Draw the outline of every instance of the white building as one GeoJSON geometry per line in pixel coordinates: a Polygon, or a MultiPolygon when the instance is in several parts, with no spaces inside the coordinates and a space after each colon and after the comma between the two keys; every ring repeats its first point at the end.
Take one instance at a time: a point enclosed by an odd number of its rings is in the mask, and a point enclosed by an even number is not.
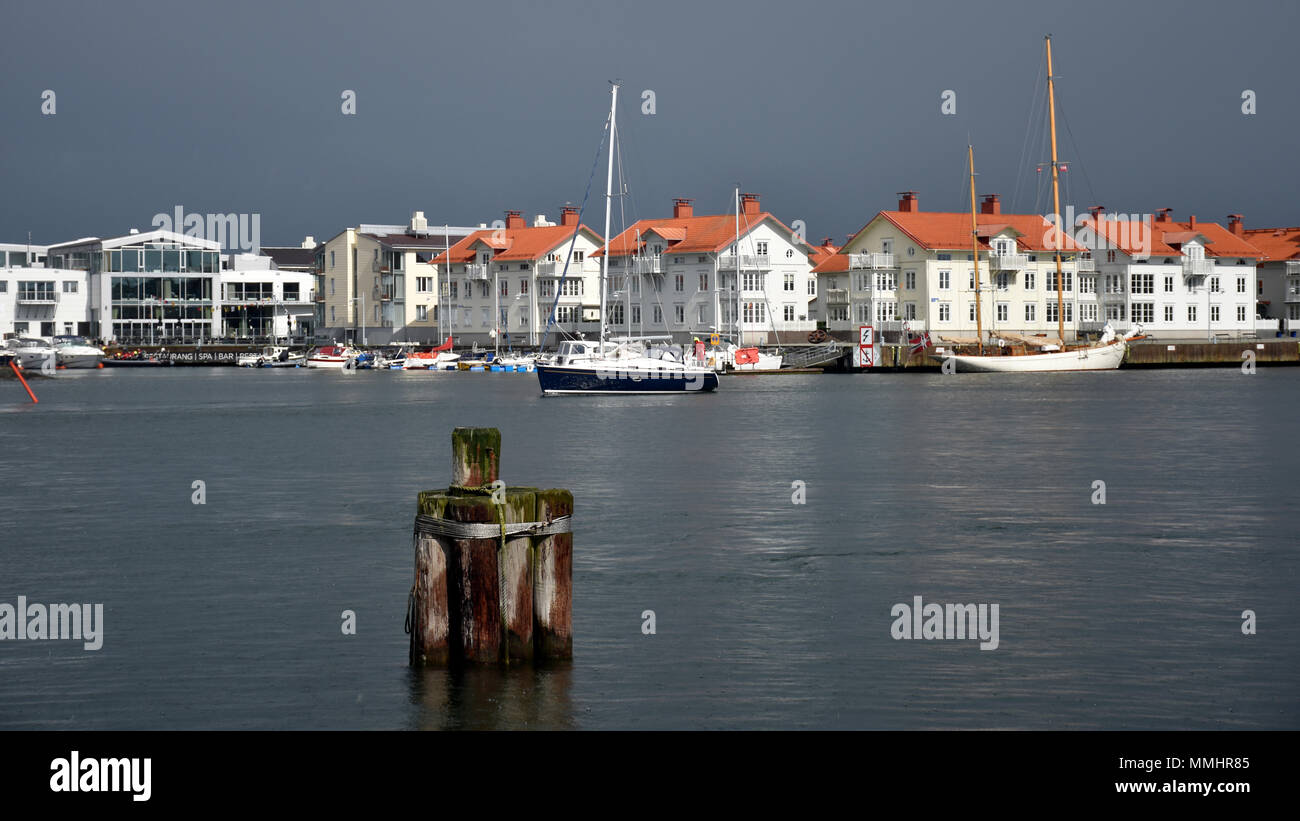
{"type": "Polygon", "coordinates": [[[440,288],[444,305],[443,332],[454,336],[457,344],[495,344],[499,332],[500,344],[539,345],[553,311],[558,326],[571,333],[598,334],[600,267],[594,253],[602,246],[602,237],[578,221],[578,209],[565,207],[558,225],[539,215],[529,227],[520,211],[506,211],[505,228],[475,230],[435,259],[436,267],[442,274],[440,288]]]}
{"type": "Polygon", "coordinates": [[[223,258],[223,268],[219,276],[219,297],[222,337],[239,339],[262,338],[308,338],[312,336],[316,312],[314,299],[315,273],[311,270],[281,270],[270,255],[238,254],[223,258]]]}
{"type": "Polygon", "coordinates": [[[1170,209],[1160,209],[1154,218],[1146,220],[1107,220],[1095,208],[1093,217],[1082,220],[1076,235],[1080,242],[1092,248],[1097,271],[1081,298],[1096,304],[1097,321],[1109,321],[1120,331],[1139,323],[1148,334],[1159,340],[1216,340],[1256,336],[1257,279],[1256,266],[1264,253],[1243,237],[1215,223],[1200,222],[1192,215],[1185,224],[1172,220],[1170,209]]]}
{"type": "Polygon", "coordinates": [[[47,246],[0,243],[0,335],[51,337],[58,335],[88,335],[90,331],[87,315],[88,278],[86,272],[53,270],[45,267],[47,246]]]}
{"type": "Polygon", "coordinates": [[[1264,256],[1257,266],[1256,292],[1260,319],[1256,323],[1260,336],[1275,336],[1279,333],[1290,336],[1300,333],[1300,227],[1245,229],[1240,215],[1231,215],[1228,229],[1259,249],[1264,256]]]}
{"type": "Polygon", "coordinates": [[[671,335],[678,343],[715,332],[731,335],[743,344],[803,341],[817,325],[809,312],[809,301],[816,296],[817,280],[812,274],[813,260],[818,251],[773,215],[762,211],[757,194],[743,194],[739,213],[694,216],[692,199],[675,199],[672,218],[640,220],[610,240],[608,319],[612,335],[671,335]]]}

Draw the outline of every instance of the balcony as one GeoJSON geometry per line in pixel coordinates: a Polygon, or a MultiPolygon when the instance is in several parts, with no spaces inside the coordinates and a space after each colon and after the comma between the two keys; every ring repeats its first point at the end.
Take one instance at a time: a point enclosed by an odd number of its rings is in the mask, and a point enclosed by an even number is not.
{"type": "Polygon", "coordinates": [[[488,280],[488,269],[486,264],[467,264],[465,267],[465,275],[470,280],[484,281],[488,280]]]}
{"type": "Polygon", "coordinates": [[[718,266],[720,270],[750,269],[767,270],[771,268],[769,255],[720,255],[718,259],[718,266]]]}
{"type": "MultiPolygon", "coordinates": [[[[557,278],[565,275],[565,268],[566,264],[564,260],[548,260],[536,263],[536,274],[540,277],[553,277],[557,278]]],[[[567,276],[577,276],[586,273],[586,266],[584,261],[575,260],[568,263],[567,276]]]]}
{"type": "Polygon", "coordinates": [[[1212,274],[1214,270],[1214,264],[1213,260],[1196,259],[1184,259],[1182,263],[1183,273],[1186,276],[1206,276],[1212,274]]]}
{"type": "Polygon", "coordinates": [[[1096,265],[1095,260],[1089,257],[1081,257],[1074,260],[1075,269],[1079,272],[1094,272],[1096,269],[1096,265]]]}
{"type": "Polygon", "coordinates": [[[828,304],[835,305],[847,305],[850,301],[848,289],[827,289],[827,293],[826,300],[828,304]]]}
{"type": "Polygon", "coordinates": [[[637,274],[658,274],[663,273],[662,257],[658,256],[653,256],[649,257],[640,257],[625,259],[623,270],[628,273],[637,274]]]}
{"type": "Polygon", "coordinates": [[[897,267],[895,255],[891,253],[866,253],[864,254],[850,254],[850,269],[892,269],[897,267]]]}
{"type": "Polygon", "coordinates": [[[994,271],[1020,271],[1027,267],[1029,263],[1028,255],[1019,253],[989,253],[989,268],[994,271]]]}
{"type": "Polygon", "coordinates": [[[31,290],[21,290],[17,292],[16,299],[18,304],[37,305],[55,305],[58,301],[59,292],[55,291],[31,290]]]}
{"type": "Polygon", "coordinates": [[[1289,260],[1284,262],[1285,275],[1300,275],[1300,260],[1289,260]]]}
{"type": "Polygon", "coordinates": [[[1300,281],[1294,280],[1289,280],[1286,291],[1285,302],[1289,304],[1300,303],[1300,281]]]}

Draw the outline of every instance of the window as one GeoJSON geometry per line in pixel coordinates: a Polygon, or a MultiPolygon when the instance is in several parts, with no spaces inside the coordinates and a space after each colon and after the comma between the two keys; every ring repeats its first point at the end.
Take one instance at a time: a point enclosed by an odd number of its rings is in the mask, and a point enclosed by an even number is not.
{"type": "Polygon", "coordinates": [[[1083,321],[1097,321],[1097,305],[1094,303],[1086,303],[1080,305],[1080,319],[1083,321]]]}
{"type": "Polygon", "coordinates": [[[704,292],[709,290],[709,276],[706,272],[699,275],[699,291],[704,292]]]}
{"type": "Polygon", "coordinates": [[[785,273],[783,277],[783,291],[792,292],[795,290],[795,275],[792,273],[785,273]]]}
{"type": "Polygon", "coordinates": [[[529,281],[526,279],[519,279],[519,294],[524,295],[528,294],[529,281]]]}
{"type": "Polygon", "coordinates": [[[62,281],[62,293],[78,293],[78,285],[77,281],[62,281]]]}
{"type": "Polygon", "coordinates": [[[708,263],[708,257],[704,255],[698,255],[697,258],[697,263],[708,263]]]}
{"type": "Polygon", "coordinates": [[[1009,305],[1006,303],[997,303],[996,308],[996,320],[1000,322],[1006,322],[1009,317],[1009,305]]]}
{"type": "Polygon", "coordinates": [[[1212,305],[1210,309],[1210,316],[1211,322],[1220,322],[1220,306],[1216,305],[1212,305]]]}
{"type": "Polygon", "coordinates": [[[433,277],[416,277],[416,289],[418,293],[432,293],[433,289],[433,277]]]}
{"type": "MultiPolygon", "coordinates": [[[[1058,322],[1058,302],[1049,299],[1046,306],[1045,317],[1045,321],[1050,322],[1058,322]]],[[[1073,321],[1073,304],[1066,301],[1064,319],[1067,323],[1073,321]]]]}
{"type": "Polygon", "coordinates": [[[1187,320],[1189,323],[1193,323],[1197,321],[1197,306],[1188,306],[1187,311],[1187,320]]]}
{"type": "Polygon", "coordinates": [[[764,323],[766,320],[765,303],[761,302],[743,302],[742,321],[748,323],[764,323]]]}
{"type": "Polygon", "coordinates": [[[421,305],[416,307],[416,320],[420,322],[426,322],[428,319],[428,307],[421,305]]]}
{"type": "Polygon", "coordinates": [[[793,249],[787,249],[786,254],[786,258],[788,259],[792,259],[793,257],[793,249]]]}
{"type": "Polygon", "coordinates": [[[499,286],[500,296],[509,296],[508,280],[504,279],[500,279],[499,286]]]}
{"type": "Polygon", "coordinates": [[[458,281],[453,280],[446,284],[450,298],[454,299],[458,299],[458,281]]]}
{"type": "Polygon", "coordinates": [[[792,304],[783,304],[783,320],[786,322],[793,322],[795,318],[795,306],[792,304]]]}
{"type": "Polygon", "coordinates": [[[1220,278],[1216,276],[1214,277],[1210,277],[1210,291],[1213,293],[1217,293],[1221,292],[1220,283],[1220,278]]]}
{"type": "Polygon", "coordinates": [[[330,267],[331,269],[335,267],[335,253],[332,249],[330,252],[330,267]]]}
{"type": "Polygon", "coordinates": [[[768,241],[758,241],[756,244],[756,252],[758,256],[763,257],[768,256],[768,241]]]}
{"type": "Polygon", "coordinates": [[[896,276],[893,272],[876,273],[876,289],[881,290],[890,291],[895,290],[897,285],[896,276]]]}
{"type": "Polygon", "coordinates": [[[940,270],[938,274],[938,290],[949,290],[950,286],[951,272],[947,270],[940,270]]]}
{"type": "Polygon", "coordinates": [[[996,275],[995,279],[997,290],[1001,291],[1005,291],[1009,289],[1010,274],[1005,272],[1001,272],[996,275]]]}
{"type": "Polygon", "coordinates": [[[684,275],[678,273],[674,278],[674,290],[677,292],[684,292],[684,275]]]}
{"type": "Polygon", "coordinates": [[[972,268],[968,273],[968,290],[974,290],[975,286],[975,278],[974,271],[972,268]]]}
{"type": "Polygon", "coordinates": [[[333,323],[336,321],[336,314],[335,307],[331,305],[330,310],[330,322],[333,323]]]}
{"type": "Polygon", "coordinates": [[[816,296],[817,292],[817,277],[809,277],[807,284],[807,294],[810,296],[816,296]]]}
{"type": "Polygon", "coordinates": [[[906,271],[904,275],[905,289],[908,290],[915,290],[916,276],[916,271],[906,271]]]}
{"type": "Polygon", "coordinates": [[[284,283],[283,288],[283,299],[287,302],[295,302],[300,301],[300,292],[299,283],[284,283]]]}
{"type": "Polygon", "coordinates": [[[975,322],[976,318],[976,302],[972,302],[968,304],[968,321],[975,322]]]}
{"type": "Polygon", "coordinates": [[[636,304],[632,305],[632,314],[631,312],[632,323],[637,324],[641,323],[641,306],[636,304]]]}
{"type": "Polygon", "coordinates": [[[583,293],[583,280],[579,279],[567,279],[562,283],[561,292],[561,296],[581,296],[583,293]]]}
{"type": "Polygon", "coordinates": [[[674,319],[676,323],[683,324],[685,320],[684,317],[685,313],[683,304],[674,304],[674,319]]]}
{"type": "MultiPolygon", "coordinates": [[[[1073,288],[1073,272],[1063,271],[1063,291],[1067,293],[1072,292],[1073,288]]],[[[1050,293],[1055,293],[1057,290],[1056,270],[1050,270],[1047,274],[1047,288],[1050,293]]]]}
{"type": "Polygon", "coordinates": [[[582,263],[584,260],[584,251],[580,250],[575,250],[572,255],[572,262],[577,263],[582,263]]]}
{"type": "Polygon", "coordinates": [[[1154,304],[1147,302],[1136,302],[1132,304],[1132,321],[1139,323],[1150,323],[1154,321],[1154,304]]]}
{"type": "Polygon", "coordinates": [[[889,321],[893,321],[897,319],[897,306],[895,302],[886,300],[877,302],[876,309],[876,316],[877,320],[882,322],[889,321]]]}
{"type": "Polygon", "coordinates": [[[1173,322],[1174,318],[1175,310],[1173,305],[1165,305],[1163,308],[1163,320],[1166,322],[1173,322]]]}
{"type": "Polygon", "coordinates": [[[856,321],[863,324],[871,322],[871,313],[869,304],[863,303],[856,304],[855,319],[856,321]]]}
{"type": "Polygon", "coordinates": [[[8,289],[7,286],[9,282],[0,279],[0,293],[6,293],[8,289]]]}
{"type": "Polygon", "coordinates": [[[1174,277],[1170,276],[1164,276],[1164,293],[1174,293],[1174,277]]]}
{"type": "Polygon", "coordinates": [[[702,305],[697,305],[696,325],[705,325],[708,321],[708,311],[706,306],[702,305]]]}
{"type": "Polygon", "coordinates": [[[661,324],[663,320],[661,306],[655,305],[652,312],[653,320],[654,324],[661,324]]]}
{"type": "Polygon", "coordinates": [[[951,261],[952,257],[952,253],[939,253],[936,258],[940,261],[951,261]]]}
{"type": "Polygon", "coordinates": [[[1036,290],[1036,271],[1026,271],[1024,279],[1024,289],[1028,291],[1032,291],[1036,290]]]}
{"type": "Polygon", "coordinates": [[[1237,277],[1237,292],[1242,294],[1246,293],[1246,277],[1237,277]]]}
{"type": "Polygon", "coordinates": [[[951,303],[945,302],[938,303],[938,321],[943,322],[947,322],[951,320],[951,303]]]}
{"type": "Polygon", "coordinates": [[[490,309],[487,307],[481,307],[481,327],[489,327],[490,317],[490,309]]]}
{"type": "Polygon", "coordinates": [[[1236,317],[1238,322],[1246,322],[1246,306],[1242,305],[1236,306],[1236,317]]]}
{"type": "Polygon", "coordinates": [[[1150,274],[1132,274],[1130,278],[1130,292],[1134,294],[1149,294],[1154,293],[1154,275],[1150,274]]]}
{"type": "Polygon", "coordinates": [[[1106,275],[1103,280],[1103,287],[1104,293],[1111,294],[1123,293],[1122,282],[1120,275],[1115,275],[1106,275]]]}
{"type": "Polygon", "coordinates": [[[542,297],[547,298],[554,296],[554,288],[555,284],[554,280],[544,279],[539,281],[539,292],[542,297]]]}
{"type": "Polygon", "coordinates": [[[916,302],[906,302],[904,305],[903,319],[908,320],[915,320],[917,317],[916,302]]]}
{"type": "Polygon", "coordinates": [[[335,293],[335,282],[334,278],[330,278],[329,283],[329,292],[332,297],[335,293]]]}
{"type": "Polygon", "coordinates": [[[761,275],[758,273],[743,273],[742,288],[745,291],[757,291],[762,290],[761,283],[761,275]]]}

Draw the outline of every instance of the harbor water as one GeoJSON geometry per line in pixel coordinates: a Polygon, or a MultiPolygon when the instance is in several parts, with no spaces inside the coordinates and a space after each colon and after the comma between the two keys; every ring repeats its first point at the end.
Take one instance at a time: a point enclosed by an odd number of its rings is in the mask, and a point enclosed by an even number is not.
{"type": "Polygon", "coordinates": [[[157,368],[68,372],[34,382],[37,406],[13,383],[0,386],[0,601],[103,603],[103,647],[90,651],[77,641],[0,640],[0,729],[882,728],[1300,729],[1300,563],[1294,410],[1300,403],[1300,369],[1145,371],[1031,375],[901,374],[726,377],[714,395],[541,398],[535,374],[157,368]],[[412,578],[411,528],[417,491],[448,484],[450,429],[461,424],[501,428],[501,475],[508,483],[571,488],[575,497],[573,663],[543,669],[412,670],[403,625],[412,578]],[[893,607],[923,601],[999,605],[998,647],[983,651],[978,640],[895,639],[893,607]],[[356,635],[343,633],[344,610],[355,613],[356,635]]]}

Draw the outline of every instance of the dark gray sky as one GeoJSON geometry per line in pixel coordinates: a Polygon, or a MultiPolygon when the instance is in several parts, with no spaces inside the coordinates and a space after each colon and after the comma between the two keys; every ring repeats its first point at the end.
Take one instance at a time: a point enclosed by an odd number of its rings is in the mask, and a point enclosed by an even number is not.
{"type": "MultiPolygon", "coordinates": [[[[0,192],[0,241],[50,242],[148,227],[153,215],[181,205],[190,213],[260,213],[263,245],[296,244],[307,233],[322,239],[359,222],[402,222],[417,208],[433,223],[478,224],[511,207],[556,218],[561,203],[581,200],[608,105],[608,79],[623,79],[628,218],[666,215],[672,196],[695,197],[698,212],[730,212],[732,185],[762,194],[763,206],[787,222],[804,219],[810,238],[844,238],[905,189],[917,189],[923,209],[963,210],[967,135],[975,144],[979,192],[998,192],[1023,211],[1035,206],[1037,149],[1024,154],[1028,121],[1043,72],[1043,34],[1052,32],[1062,111],[1062,158],[1070,161],[1068,202],[1134,213],[1172,206],[1178,219],[1245,213],[1247,226],[1298,225],[1300,89],[1294,46],[1300,7],[1295,1],[1189,2],[772,2],[414,2],[8,2],[0,16],[0,192]],[[357,93],[356,116],[339,111],[345,88],[357,93]],[[656,115],[640,114],[643,89],[656,92],[656,115]],[[941,114],[941,93],[956,91],[957,114],[941,114]],[[56,92],[56,114],[41,115],[42,91],[56,92]],[[1242,91],[1255,91],[1257,114],[1242,115],[1242,91]]],[[[599,230],[604,206],[596,195],[584,220],[599,230]]],[[[592,194],[603,192],[603,164],[592,194]]]]}

